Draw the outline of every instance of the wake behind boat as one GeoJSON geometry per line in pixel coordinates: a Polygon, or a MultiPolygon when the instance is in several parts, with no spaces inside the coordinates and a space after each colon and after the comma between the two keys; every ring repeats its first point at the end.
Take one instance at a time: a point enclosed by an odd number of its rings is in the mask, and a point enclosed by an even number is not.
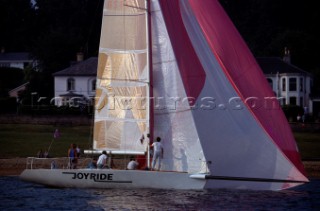
{"type": "Polygon", "coordinates": [[[22,179],[48,185],[63,187],[108,188],[164,188],[187,189],[222,188],[234,188],[268,190],[280,190],[308,182],[292,132],[276,98],[257,63],[239,34],[217,0],[105,0],[99,52],[94,123],[93,152],[105,150],[112,154],[135,155],[144,156],[150,167],[151,154],[149,148],[155,137],[161,137],[164,153],[160,171],[101,169],[92,170],[84,169],[67,170],[61,169],[48,170],[40,169],[27,169],[21,174],[22,179]],[[151,140],[145,138],[148,133],[151,140]]]}

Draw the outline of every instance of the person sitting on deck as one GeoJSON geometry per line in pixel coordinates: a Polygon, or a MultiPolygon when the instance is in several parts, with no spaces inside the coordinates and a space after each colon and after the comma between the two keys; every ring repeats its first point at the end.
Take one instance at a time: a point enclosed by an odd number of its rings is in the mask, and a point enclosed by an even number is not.
{"type": "Polygon", "coordinates": [[[97,167],[100,169],[107,167],[107,154],[105,150],[104,150],[100,156],[99,157],[97,163],[97,167]]]}
{"type": "Polygon", "coordinates": [[[139,164],[134,158],[131,158],[129,164],[128,162],[127,169],[129,170],[133,170],[137,169],[137,168],[139,164]]]}
{"type": "Polygon", "coordinates": [[[95,158],[93,158],[91,162],[88,164],[87,168],[92,169],[96,169],[97,167],[97,159],[95,158]]]}

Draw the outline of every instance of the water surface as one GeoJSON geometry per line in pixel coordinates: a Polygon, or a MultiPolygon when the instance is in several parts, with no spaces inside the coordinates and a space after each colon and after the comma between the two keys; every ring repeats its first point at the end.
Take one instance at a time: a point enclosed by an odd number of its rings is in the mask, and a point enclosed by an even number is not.
{"type": "Polygon", "coordinates": [[[289,190],[276,192],[272,191],[225,190],[203,190],[195,191],[141,189],[123,190],[125,189],[85,189],[51,188],[21,181],[18,177],[0,177],[0,210],[88,210],[92,211],[99,210],[247,210],[320,210],[320,180],[312,180],[308,184],[289,190]]]}

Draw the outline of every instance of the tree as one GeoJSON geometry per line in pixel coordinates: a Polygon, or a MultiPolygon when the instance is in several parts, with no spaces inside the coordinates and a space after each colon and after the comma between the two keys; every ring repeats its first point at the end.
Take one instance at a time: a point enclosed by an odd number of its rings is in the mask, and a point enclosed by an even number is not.
{"type": "Polygon", "coordinates": [[[99,43],[101,19],[102,15],[102,0],[70,0],[66,1],[56,0],[36,0],[35,9],[36,16],[35,20],[38,27],[38,36],[36,36],[32,43],[32,53],[40,62],[41,76],[42,80],[41,85],[41,89],[46,91],[46,96],[51,97],[53,96],[53,87],[54,87],[52,74],[70,66],[70,61],[74,61],[76,58],[76,53],[83,49],[86,57],[97,56],[98,45],[99,43]]]}
{"type": "Polygon", "coordinates": [[[22,70],[18,68],[0,67],[0,98],[7,97],[8,97],[8,92],[12,89],[16,88],[18,86],[22,85],[24,77],[23,70],[22,70]]]}
{"type": "Polygon", "coordinates": [[[76,53],[82,49],[85,51],[85,56],[97,55],[98,43],[100,35],[100,30],[102,10],[101,0],[71,0],[67,1],[55,0],[36,0],[36,16],[37,24],[40,29],[39,35],[35,40],[33,44],[34,48],[34,55],[40,60],[44,70],[52,73],[68,66],[72,60],[75,60],[76,53]]]}
{"type": "Polygon", "coordinates": [[[319,13],[315,2],[307,2],[295,0],[284,0],[280,1],[274,0],[249,0],[245,1],[237,0],[221,0],[223,5],[236,26],[250,47],[255,56],[283,56],[283,51],[284,47],[292,47],[292,52],[293,61],[302,68],[308,69],[312,69],[319,66],[316,58],[319,58],[320,52],[317,50],[320,46],[320,42],[318,38],[320,34],[318,25],[319,19],[319,13]]]}
{"type": "MultiPolygon", "coordinates": [[[[256,57],[263,56],[282,57],[284,52],[284,48],[288,47],[291,52],[292,62],[295,65],[309,72],[312,72],[316,81],[320,81],[318,71],[320,71],[320,65],[319,61],[320,53],[320,40],[319,15],[318,8],[315,1],[284,0],[280,1],[276,0],[249,0],[245,1],[239,0],[220,0],[226,10],[253,53],[256,57]]],[[[315,83],[314,91],[320,89],[320,83],[315,83]]]]}
{"type": "Polygon", "coordinates": [[[30,42],[35,36],[36,31],[35,30],[36,26],[34,22],[35,14],[31,4],[30,5],[30,0],[0,0],[0,26],[1,30],[0,37],[0,47],[5,47],[6,51],[26,51],[29,47],[30,42]]]}

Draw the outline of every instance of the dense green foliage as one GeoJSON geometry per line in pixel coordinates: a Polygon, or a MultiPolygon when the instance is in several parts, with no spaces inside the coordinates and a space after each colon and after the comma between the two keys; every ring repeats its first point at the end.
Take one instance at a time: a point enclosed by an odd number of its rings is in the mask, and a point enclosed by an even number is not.
{"type": "Polygon", "coordinates": [[[16,68],[0,67],[0,98],[2,97],[6,97],[8,96],[8,92],[13,89],[22,84],[24,77],[24,75],[23,70],[16,68]]]}
{"type": "Polygon", "coordinates": [[[290,122],[295,121],[297,121],[297,117],[298,115],[302,116],[304,113],[304,109],[302,107],[294,105],[284,105],[282,108],[283,111],[285,115],[290,122]]]}
{"type": "Polygon", "coordinates": [[[77,52],[82,51],[86,57],[97,56],[100,33],[103,0],[49,0],[35,0],[35,5],[31,5],[30,0],[0,0],[0,25],[1,29],[0,38],[0,47],[5,47],[6,52],[16,52],[27,51],[32,53],[35,58],[39,61],[39,68],[42,72],[37,72],[33,70],[27,70],[26,79],[30,84],[28,93],[36,91],[43,96],[48,96],[49,98],[53,96],[53,80],[52,73],[59,71],[70,66],[70,61],[75,61],[77,52]]]}
{"type": "Polygon", "coordinates": [[[320,16],[316,2],[312,1],[284,0],[248,0],[244,1],[238,0],[221,0],[222,3],[240,32],[256,56],[282,56],[284,47],[288,47],[291,51],[293,63],[300,67],[309,70],[319,66],[318,58],[320,53],[316,50],[320,48],[320,42],[318,38],[320,34],[319,24],[320,16]]]}

